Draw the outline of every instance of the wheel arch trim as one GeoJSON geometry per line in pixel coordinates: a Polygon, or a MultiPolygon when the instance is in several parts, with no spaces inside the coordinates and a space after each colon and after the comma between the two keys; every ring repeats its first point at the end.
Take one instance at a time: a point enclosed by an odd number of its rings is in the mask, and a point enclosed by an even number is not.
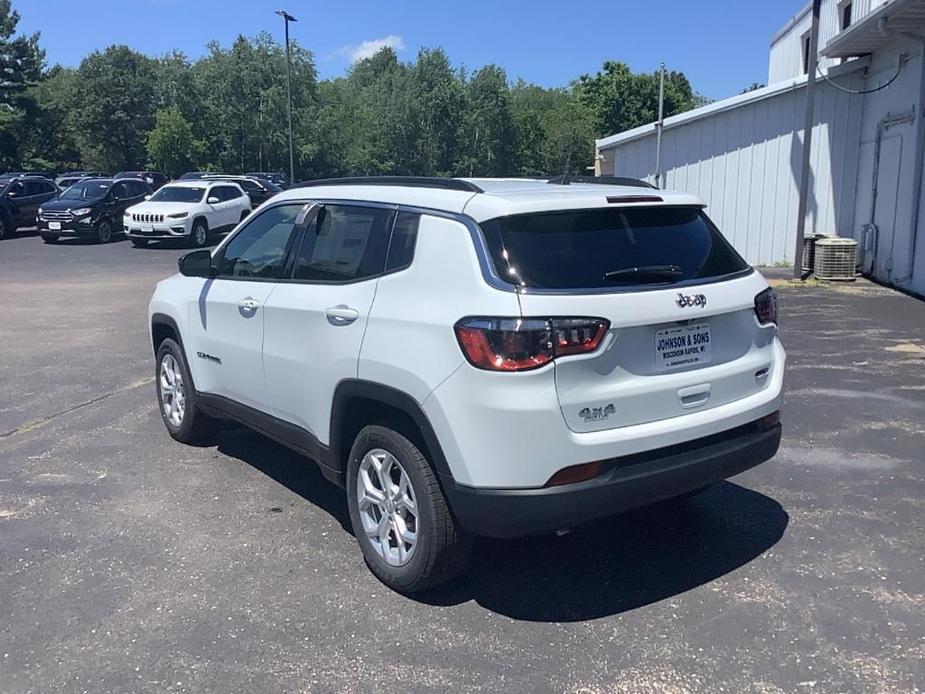
{"type": "Polygon", "coordinates": [[[413,397],[398,389],[380,383],[358,379],[348,379],[340,382],[335,389],[330,420],[329,443],[331,454],[331,464],[336,466],[341,474],[345,474],[346,466],[344,462],[349,451],[349,444],[340,441],[339,433],[344,425],[344,417],[351,401],[359,399],[380,403],[395,409],[408,416],[421,434],[431,456],[431,461],[438,475],[452,481],[453,477],[441,445],[434,429],[422,407],[413,397]]]}

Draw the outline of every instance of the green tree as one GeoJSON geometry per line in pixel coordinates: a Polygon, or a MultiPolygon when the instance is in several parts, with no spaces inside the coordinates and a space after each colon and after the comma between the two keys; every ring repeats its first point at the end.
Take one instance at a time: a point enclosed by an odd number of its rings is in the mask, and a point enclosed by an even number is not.
{"type": "MultiPolygon", "coordinates": [[[[658,113],[659,73],[633,73],[626,64],[614,61],[606,61],[602,70],[594,75],[583,75],[576,81],[575,90],[582,103],[594,112],[595,133],[599,136],[609,135],[655,121],[658,113]]],[[[692,109],[699,104],[684,73],[673,71],[666,74],[665,87],[665,104],[664,113],[666,117],[692,109]]]]}
{"type": "Polygon", "coordinates": [[[80,99],[76,86],[76,72],[71,69],[55,66],[45,73],[41,81],[28,89],[29,98],[23,108],[23,116],[17,134],[19,141],[19,166],[26,169],[58,171],[80,167],[81,157],[75,134],[72,115],[74,103],[80,99]]]}
{"type": "Polygon", "coordinates": [[[192,126],[177,106],[171,106],[155,112],[155,126],[147,135],[146,146],[149,159],[153,166],[173,177],[177,177],[189,169],[196,159],[196,144],[192,126]]]}
{"type": "Polygon", "coordinates": [[[505,71],[497,65],[489,65],[478,70],[466,84],[466,117],[464,129],[465,147],[460,169],[467,175],[490,176],[505,176],[514,174],[515,130],[510,93],[505,71]]]}
{"type": "Polygon", "coordinates": [[[421,49],[411,70],[413,93],[414,116],[419,122],[419,130],[415,144],[417,150],[416,169],[424,175],[446,176],[453,172],[461,155],[459,140],[463,125],[465,98],[463,88],[443,49],[421,49]]]}
{"type": "Polygon", "coordinates": [[[23,127],[28,124],[25,113],[36,104],[31,90],[41,77],[44,61],[44,53],[38,45],[39,37],[38,32],[28,36],[14,36],[21,15],[12,9],[11,0],[0,0],[0,167],[15,167],[20,159],[23,127]]]}
{"type": "Polygon", "coordinates": [[[146,134],[153,127],[156,104],[155,79],[155,61],[123,45],[115,45],[101,52],[95,51],[82,61],[77,71],[77,89],[82,97],[73,104],[77,139],[83,161],[92,167],[115,171],[120,169],[142,167],[146,159],[146,134]]]}

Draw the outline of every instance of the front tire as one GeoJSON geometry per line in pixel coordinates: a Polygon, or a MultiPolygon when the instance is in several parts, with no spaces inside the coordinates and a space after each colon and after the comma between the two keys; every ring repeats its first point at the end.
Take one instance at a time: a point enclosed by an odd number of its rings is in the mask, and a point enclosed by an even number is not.
{"type": "Polygon", "coordinates": [[[347,472],[348,503],[352,526],[368,566],[375,576],[393,590],[408,594],[423,591],[450,580],[465,568],[470,554],[470,539],[453,517],[428,459],[415,444],[401,433],[385,426],[371,425],[359,431],[350,453],[347,472]]]}
{"type": "Polygon", "coordinates": [[[205,222],[201,219],[195,221],[192,228],[189,239],[190,246],[196,248],[202,248],[207,244],[208,238],[208,228],[205,222]]]}
{"type": "Polygon", "coordinates": [[[183,350],[176,341],[168,337],[160,345],[157,351],[155,380],[159,410],[168,432],[175,440],[188,444],[196,444],[206,442],[215,435],[215,420],[204,413],[198,407],[195,391],[183,350]]]}
{"type": "Polygon", "coordinates": [[[54,244],[58,242],[59,238],[59,234],[41,234],[41,237],[44,243],[49,244],[54,244]]]}
{"type": "Polygon", "coordinates": [[[110,243],[112,236],[112,226],[110,222],[104,219],[99,222],[96,231],[96,241],[101,244],[110,243]]]}
{"type": "Polygon", "coordinates": [[[136,248],[142,248],[147,246],[148,242],[146,239],[138,239],[132,238],[131,241],[132,245],[136,248]]]}

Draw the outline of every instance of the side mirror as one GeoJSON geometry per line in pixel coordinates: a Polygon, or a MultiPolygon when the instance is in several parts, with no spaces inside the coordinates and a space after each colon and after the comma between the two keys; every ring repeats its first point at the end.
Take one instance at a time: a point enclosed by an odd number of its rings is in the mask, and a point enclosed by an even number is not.
{"type": "Polygon", "coordinates": [[[11,190],[6,193],[6,197],[11,198],[15,198],[19,196],[19,192],[17,191],[11,190]]]}
{"type": "Polygon", "coordinates": [[[211,196],[207,199],[207,203],[211,205],[218,204],[220,201],[219,197],[211,196]]]}
{"type": "Polygon", "coordinates": [[[199,250],[181,256],[178,261],[179,270],[182,275],[189,277],[209,278],[214,277],[217,273],[217,268],[213,265],[211,251],[207,250],[199,250]]]}
{"type": "Polygon", "coordinates": [[[145,202],[151,198],[151,195],[150,194],[146,194],[144,197],[145,202]]]}

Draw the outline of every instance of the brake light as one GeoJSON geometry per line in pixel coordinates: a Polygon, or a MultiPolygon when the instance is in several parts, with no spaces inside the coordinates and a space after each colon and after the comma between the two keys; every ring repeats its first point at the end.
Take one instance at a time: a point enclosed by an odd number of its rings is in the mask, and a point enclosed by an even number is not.
{"type": "Polygon", "coordinates": [[[757,295],[754,300],[754,308],[756,316],[761,324],[778,323],[778,301],[776,293],[770,287],[757,295]]]}
{"type": "Polygon", "coordinates": [[[468,361],[477,368],[498,371],[521,371],[539,368],[558,357],[593,352],[600,344],[609,327],[609,321],[601,318],[514,318],[479,317],[462,319],[454,326],[459,344],[468,361]]]}

